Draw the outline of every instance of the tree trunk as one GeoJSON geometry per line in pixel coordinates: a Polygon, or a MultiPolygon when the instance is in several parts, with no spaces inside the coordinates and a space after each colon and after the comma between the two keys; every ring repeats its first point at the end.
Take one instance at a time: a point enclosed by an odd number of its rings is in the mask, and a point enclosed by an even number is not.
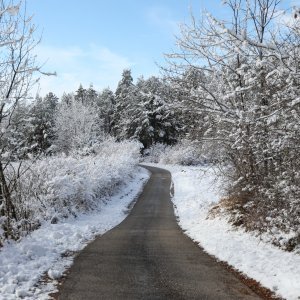
{"type": "Polygon", "coordinates": [[[3,166],[2,162],[0,160],[0,208],[1,206],[0,212],[0,216],[6,217],[6,223],[3,229],[4,229],[5,235],[6,238],[11,237],[9,236],[13,237],[12,233],[11,220],[16,220],[17,218],[14,204],[12,202],[11,196],[4,173],[3,166]]]}

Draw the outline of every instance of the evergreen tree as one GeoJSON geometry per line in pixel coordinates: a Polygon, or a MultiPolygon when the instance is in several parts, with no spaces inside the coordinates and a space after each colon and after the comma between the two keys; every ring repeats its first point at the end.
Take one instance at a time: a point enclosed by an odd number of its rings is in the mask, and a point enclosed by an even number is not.
{"type": "Polygon", "coordinates": [[[168,103],[168,86],[158,78],[154,76],[146,80],[142,78],[138,81],[137,86],[138,96],[135,108],[132,109],[134,118],[131,122],[131,136],[133,136],[140,140],[146,148],[150,147],[152,144],[157,143],[174,144],[177,139],[179,129],[179,125],[177,121],[175,112],[168,103]]]}
{"type": "Polygon", "coordinates": [[[91,105],[95,106],[96,105],[98,100],[98,96],[99,96],[95,89],[94,89],[92,84],[91,84],[86,92],[86,101],[88,101],[84,104],[91,105]]]}
{"type": "Polygon", "coordinates": [[[115,97],[113,92],[108,88],[105,88],[99,95],[97,102],[97,108],[99,119],[100,120],[102,121],[102,125],[103,131],[105,134],[111,134],[112,132],[113,117],[115,109],[115,97]]]}
{"type": "Polygon", "coordinates": [[[130,112],[136,100],[136,89],[133,83],[133,79],[131,75],[131,70],[127,69],[123,71],[121,80],[118,84],[115,94],[115,103],[113,116],[112,127],[112,132],[115,137],[119,139],[123,139],[128,137],[127,130],[130,123],[130,112]]]}
{"type": "Polygon", "coordinates": [[[54,120],[57,108],[58,102],[58,98],[50,91],[43,99],[38,96],[31,110],[32,120],[31,122],[34,128],[32,138],[32,142],[37,144],[35,151],[45,152],[51,147],[54,137],[54,120]]]}
{"type": "Polygon", "coordinates": [[[72,93],[63,93],[62,97],[61,98],[61,103],[65,103],[67,105],[71,105],[72,102],[74,98],[74,94],[72,93]]]}
{"type": "Polygon", "coordinates": [[[87,90],[83,88],[82,84],[81,83],[78,89],[75,93],[74,99],[77,101],[82,103],[83,104],[87,104],[89,101],[88,96],[88,92],[87,90]]]}

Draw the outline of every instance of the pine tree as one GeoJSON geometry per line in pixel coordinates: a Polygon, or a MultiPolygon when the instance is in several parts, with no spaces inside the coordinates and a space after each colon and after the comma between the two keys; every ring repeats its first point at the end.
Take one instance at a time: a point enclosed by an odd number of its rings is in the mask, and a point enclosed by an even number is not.
{"type": "Polygon", "coordinates": [[[96,106],[98,100],[98,96],[99,96],[95,89],[94,89],[92,84],[91,83],[87,91],[86,92],[86,102],[85,104],[89,105],[96,106]]]}
{"type": "Polygon", "coordinates": [[[102,125],[103,131],[105,134],[111,134],[112,132],[113,115],[115,110],[115,97],[113,92],[108,88],[105,88],[99,95],[97,102],[97,108],[99,119],[100,120],[102,121],[102,125]]]}
{"type": "Polygon", "coordinates": [[[87,90],[83,88],[82,84],[81,83],[78,89],[75,93],[74,99],[77,101],[82,103],[83,104],[87,104],[89,101],[88,96],[88,92],[87,90]]]}
{"type": "Polygon", "coordinates": [[[130,70],[127,69],[123,71],[121,80],[118,84],[115,94],[115,104],[113,116],[112,127],[112,132],[115,137],[119,139],[123,139],[128,137],[127,131],[130,124],[130,112],[132,107],[133,107],[136,100],[136,91],[131,74],[130,70]]]}
{"type": "Polygon", "coordinates": [[[37,144],[34,151],[42,152],[46,152],[51,146],[53,142],[54,136],[54,120],[58,104],[58,98],[51,91],[42,99],[38,96],[31,110],[32,120],[32,124],[34,128],[32,138],[32,142],[37,144]]]}
{"type": "Polygon", "coordinates": [[[148,148],[155,143],[175,144],[177,138],[179,129],[179,125],[177,121],[175,112],[168,103],[168,86],[158,78],[153,76],[146,80],[140,78],[137,84],[138,95],[136,105],[136,110],[132,109],[134,117],[133,121],[131,121],[131,134],[142,142],[145,148],[148,148]]]}

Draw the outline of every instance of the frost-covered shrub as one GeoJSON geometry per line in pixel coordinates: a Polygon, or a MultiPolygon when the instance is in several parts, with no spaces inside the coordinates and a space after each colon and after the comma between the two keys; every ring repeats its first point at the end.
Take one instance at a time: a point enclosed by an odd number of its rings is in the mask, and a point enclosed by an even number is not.
{"type": "Polygon", "coordinates": [[[144,161],[156,163],[159,163],[161,158],[164,154],[168,146],[164,144],[159,143],[155,143],[157,144],[154,144],[149,148],[144,151],[144,161]]]}
{"type": "Polygon", "coordinates": [[[100,131],[100,126],[96,109],[91,105],[87,105],[81,102],[76,100],[75,98],[71,98],[69,102],[62,102],[58,107],[55,117],[55,123],[54,130],[56,138],[55,137],[53,148],[52,150],[69,154],[73,150],[82,149],[86,145],[91,145],[97,138],[101,136],[100,131]]]}
{"type": "Polygon", "coordinates": [[[191,165],[207,164],[211,160],[203,154],[203,150],[200,143],[193,142],[186,140],[184,140],[179,143],[173,146],[168,146],[161,144],[156,144],[151,147],[148,151],[145,160],[151,162],[168,164],[191,165]]]}
{"type": "MultiPolygon", "coordinates": [[[[228,174],[224,179],[224,184],[227,190],[227,197],[220,202],[221,212],[227,214],[231,223],[236,226],[242,226],[248,231],[254,231],[263,239],[285,250],[291,251],[296,249],[300,249],[300,197],[299,178],[296,172],[292,181],[287,172],[284,172],[277,177],[273,175],[262,179],[254,188],[250,184],[245,185],[243,176],[233,182],[228,179],[228,174]],[[267,182],[269,187],[265,187],[267,182]]],[[[225,174],[232,172],[232,168],[228,168],[225,174]]]]}
{"type": "MultiPolygon", "coordinates": [[[[93,146],[91,149],[75,153],[69,156],[62,154],[55,156],[42,158],[33,163],[29,161],[22,168],[24,173],[20,180],[16,181],[16,188],[13,194],[13,200],[17,209],[17,217],[18,221],[15,225],[15,230],[21,232],[25,233],[35,228],[45,221],[56,223],[64,218],[94,209],[100,208],[104,201],[118,189],[118,186],[125,182],[131,175],[135,166],[139,160],[141,144],[137,142],[130,142],[126,141],[118,143],[111,140],[107,140],[102,143],[93,146]]],[[[2,238],[0,233],[0,242],[2,238]]]]}

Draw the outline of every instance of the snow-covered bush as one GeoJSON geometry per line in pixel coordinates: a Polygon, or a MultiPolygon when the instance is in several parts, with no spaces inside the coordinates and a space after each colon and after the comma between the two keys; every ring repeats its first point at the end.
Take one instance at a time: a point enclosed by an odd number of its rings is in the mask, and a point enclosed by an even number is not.
{"type": "Polygon", "coordinates": [[[55,124],[54,128],[56,139],[53,141],[57,152],[62,152],[69,154],[73,150],[82,149],[84,146],[92,144],[100,134],[100,128],[99,121],[96,109],[92,105],[88,105],[78,101],[74,97],[70,99],[69,98],[69,102],[63,102],[59,104],[55,119],[55,124]]]}
{"type": "Polygon", "coordinates": [[[156,163],[159,163],[162,156],[165,153],[166,149],[168,146],[164,144],[158,143],[155,144],[150,147],[151,148],[145,149],[144,153],[144,161],[156,163]]]}
{"type": "MultiPolygon", "coordinates": [[[[107,140],[103,142],[95,145],[91,149],[75,153],[69,156],[62,154],[55,156],[42,158],[33,163],[28,161],[22,168],[24,174],[21,180],[16,180],[16,187],[13,197],[16,209],[17,219],[14,230],[20,234],[24,234],[29,231],[37,227],[44,221],[58,222],[64,218],[94,209],[98,209],[114,193],[115,193],[120,185],[125,182],[132,173],[135,165],[139,162],[141,144],[133,141],[126,141],[118,143],[112,140],[107,140]]],[[[0,241],[3,239],[0,232],[0,241]]],[[[11,172],[10,176],[14,176],[11,172]]]]}
{"type": "Polygon", "coordinates": [[[193,142],[186,140],[184,140],[179,143],[175,145],[171,146],[160,144],[155,144],[145,152],[145,160],[151,162],[167,164],[190,165],[194,165],[207,164],[211,160],[203,154],[203,149],[199,143],[193,142]]]}

